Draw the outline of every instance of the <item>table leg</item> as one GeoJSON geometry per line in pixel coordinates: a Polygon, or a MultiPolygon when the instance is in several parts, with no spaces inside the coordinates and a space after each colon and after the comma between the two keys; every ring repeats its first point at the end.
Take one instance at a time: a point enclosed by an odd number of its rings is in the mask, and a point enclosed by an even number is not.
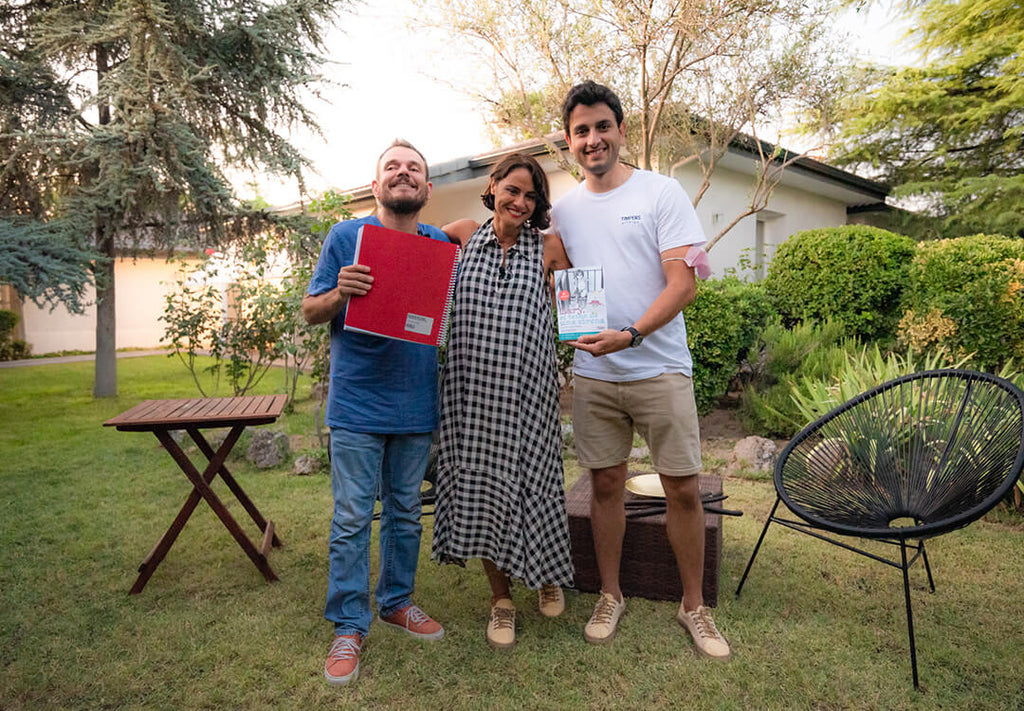
{"type": "Polygon", "coordinates": [[[228,436],[213,456],[202,475],[196,468],[166,430],[154,430],[155,435],[193,484],[193,490],[168,530],[140,566],[140,573],[129,594],[140,593],[174,542],[201,498],[205,499],[225,526],[268,581],[279,579],[270,567],[265,556],[256,549],[215,493],[210,489],[209,484],[222,467],[225,460],[244,428],[238,427],[232,429],[228,436]]]}
{"type": "MultiPolygon", "coordinates": [[[[138,567],[139,575],[128,594],[140,593],[173,544],[202,497],[197,488],[194,487],[169,528],[138,567]]],[[[216,454],[210,458],[210,464],[202,476],[207,483],[211,482],[217,471],[238,438],[239,434],[229,435],[216,454]]],[[[171,441],[176,449],[180,450],[165,430],[153,430],[163,446],[167,448],[164,438],[171,441]]],[[[181,456],[185,456],[182,451],[181,456]]]]}
{"type": "MultiPolygon", "coordinates": [[[[258,509],[227,469],[222,462],[217,471],[228,487],[242,505],[262,533],[266,533],[268,526],[268,522],[261,514],[258,509]]],[[[187,428],[186,430],[202,453],[212,462],[215,454],[211,446],[202,435],[198,428],[187,428]]],[[[282,542],[272,530],[271,535],[271,543],[273,547],[282,547],[282,542]]],[[[245,427],[237,427],[232,429],[232,434],[237,428],[239,436],[245,427]]]]}

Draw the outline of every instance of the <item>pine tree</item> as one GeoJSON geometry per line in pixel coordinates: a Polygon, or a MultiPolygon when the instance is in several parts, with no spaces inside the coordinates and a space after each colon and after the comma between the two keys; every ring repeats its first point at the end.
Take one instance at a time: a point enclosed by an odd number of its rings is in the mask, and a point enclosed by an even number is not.
{"type": "Polygon", "coordinates": [[[840,108],[841,141],[835,158],[844,164],[874,171],[898,188],[894,194],[909,199],[930,218],[916,224],[928,236],[954,236],[984,232],[1024,237],[1024,15],[1019,0],[904,0],[903,7],[915,27],[913,35],[924,58],[923,66],[900,69],[875,69],[869,76],[879,77],[870,90],[852,93],[840,108]]]}
{"type": "Polygon", "coordinates": [[[37,235],[89,248],[98,255],[92,263],[97,299],[96,397],[116,394],[113,258],[116,252],[184,245],[214,245],[262,229],[261,213],[247,209],[235,197],[224,171],[230,168],[301,177],[308,161],[288,142],[288,131],[297,126],[317,127],[304,103],[317,80],[325,29],[346,0],[11,0],[0,9],[0,148],[1,219],[9,235],[17,225],[35,225],[37,235]]]}

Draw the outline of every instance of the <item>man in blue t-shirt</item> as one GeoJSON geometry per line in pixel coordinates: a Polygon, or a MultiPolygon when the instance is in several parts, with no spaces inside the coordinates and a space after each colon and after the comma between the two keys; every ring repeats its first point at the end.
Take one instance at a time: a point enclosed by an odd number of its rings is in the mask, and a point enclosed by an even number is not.
{"type": "Polygon", "coordinates": [[[408,233],[411,239],[448,239],[438,228],[418,223],[418,214],[431,195],[427,164],[421,153],[408,142],[397,140],[380,155],[371,188],[378,205],[378,215],[337,223],[329,232],[302,305],[303,316],[311,324],[331,322],[330,383],[326,422],[330,430],[332,487],[335,500],[329,547],[329,579],[325,617],[335,624],[335,638],[325,663],[324,674],[330,684],[341,685],[358,678],[360,651],[372,618],[369,595],[369,546],[371,525],[376,498],[381,499],[380,564],[375,594],[379,619],[420,639],[442,639],[445,630],[411,602],[420,545],[420,490],[429,455],[432,433],[438,423],[437,382],[437,348],[343,330],[345,306],[351,296],[365,295],[372,287],[373,277],[368,266],[353,264],[358,228],[368,223],[408,233]]]}

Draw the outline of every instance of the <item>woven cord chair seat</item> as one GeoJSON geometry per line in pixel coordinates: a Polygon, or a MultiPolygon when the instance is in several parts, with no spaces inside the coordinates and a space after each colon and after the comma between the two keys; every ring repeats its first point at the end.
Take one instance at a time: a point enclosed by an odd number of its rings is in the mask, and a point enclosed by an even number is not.
{"type": "Polygon", "coordinates": [[[963,371],[944,370],[919,373],[890,381],[844,404],[804,429],[784,450],[775,472],[775,486],[787,508],[813,525],[837,533],[867,538],[928,538],[964,526],[990,510],[1013,487],[1024,461],[1024,400],[1019,390],[1004,380],[986,374],[963,371]]]}
{"type": "Polygon", "coordinates": [[[851,400],[804,428],[784,449],[773,473],[777,498],[736,591],[738,597],[770,525],[776,523],[826,541],[902,570],[914,687],[919,687],[908,574],[908,567],[922,558],[933,593],[934,584],[923,540],[963,527],[984,515],[1009,493],[1024,468],[1024,393],[1008,381],[989,374],[960,370],[935,370],[908,375],[880,385],[851,400]],[[900,547],[900,558],[894,561],[832,538],[822,532],[879,541],[900,547]],[[776,514],[781,502],[800,520],[776,514]]]}

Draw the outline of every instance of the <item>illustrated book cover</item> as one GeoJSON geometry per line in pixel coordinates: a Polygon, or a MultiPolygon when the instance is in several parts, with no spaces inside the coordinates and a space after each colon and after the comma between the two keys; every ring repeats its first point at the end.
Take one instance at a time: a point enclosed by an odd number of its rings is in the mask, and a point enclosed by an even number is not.
{"type": "Polygon", "coordinates": [[[595,334],[607,328],[607,320],[603,268],[599,267],[580,267],[554,271],[554,275],[559,341],[573,340],[584,335],[595,334]]]}
{"type": "Polygon", "coordinates": [[[434,346],[442,345],[446,336],[460,256],[458,245],[423,236],[388,229],[368,223],[360,228],[355,251],[355,263],[369,266],[374,280],[367,295],[349,297],[343,326],[347,330],[434,346]]]}

